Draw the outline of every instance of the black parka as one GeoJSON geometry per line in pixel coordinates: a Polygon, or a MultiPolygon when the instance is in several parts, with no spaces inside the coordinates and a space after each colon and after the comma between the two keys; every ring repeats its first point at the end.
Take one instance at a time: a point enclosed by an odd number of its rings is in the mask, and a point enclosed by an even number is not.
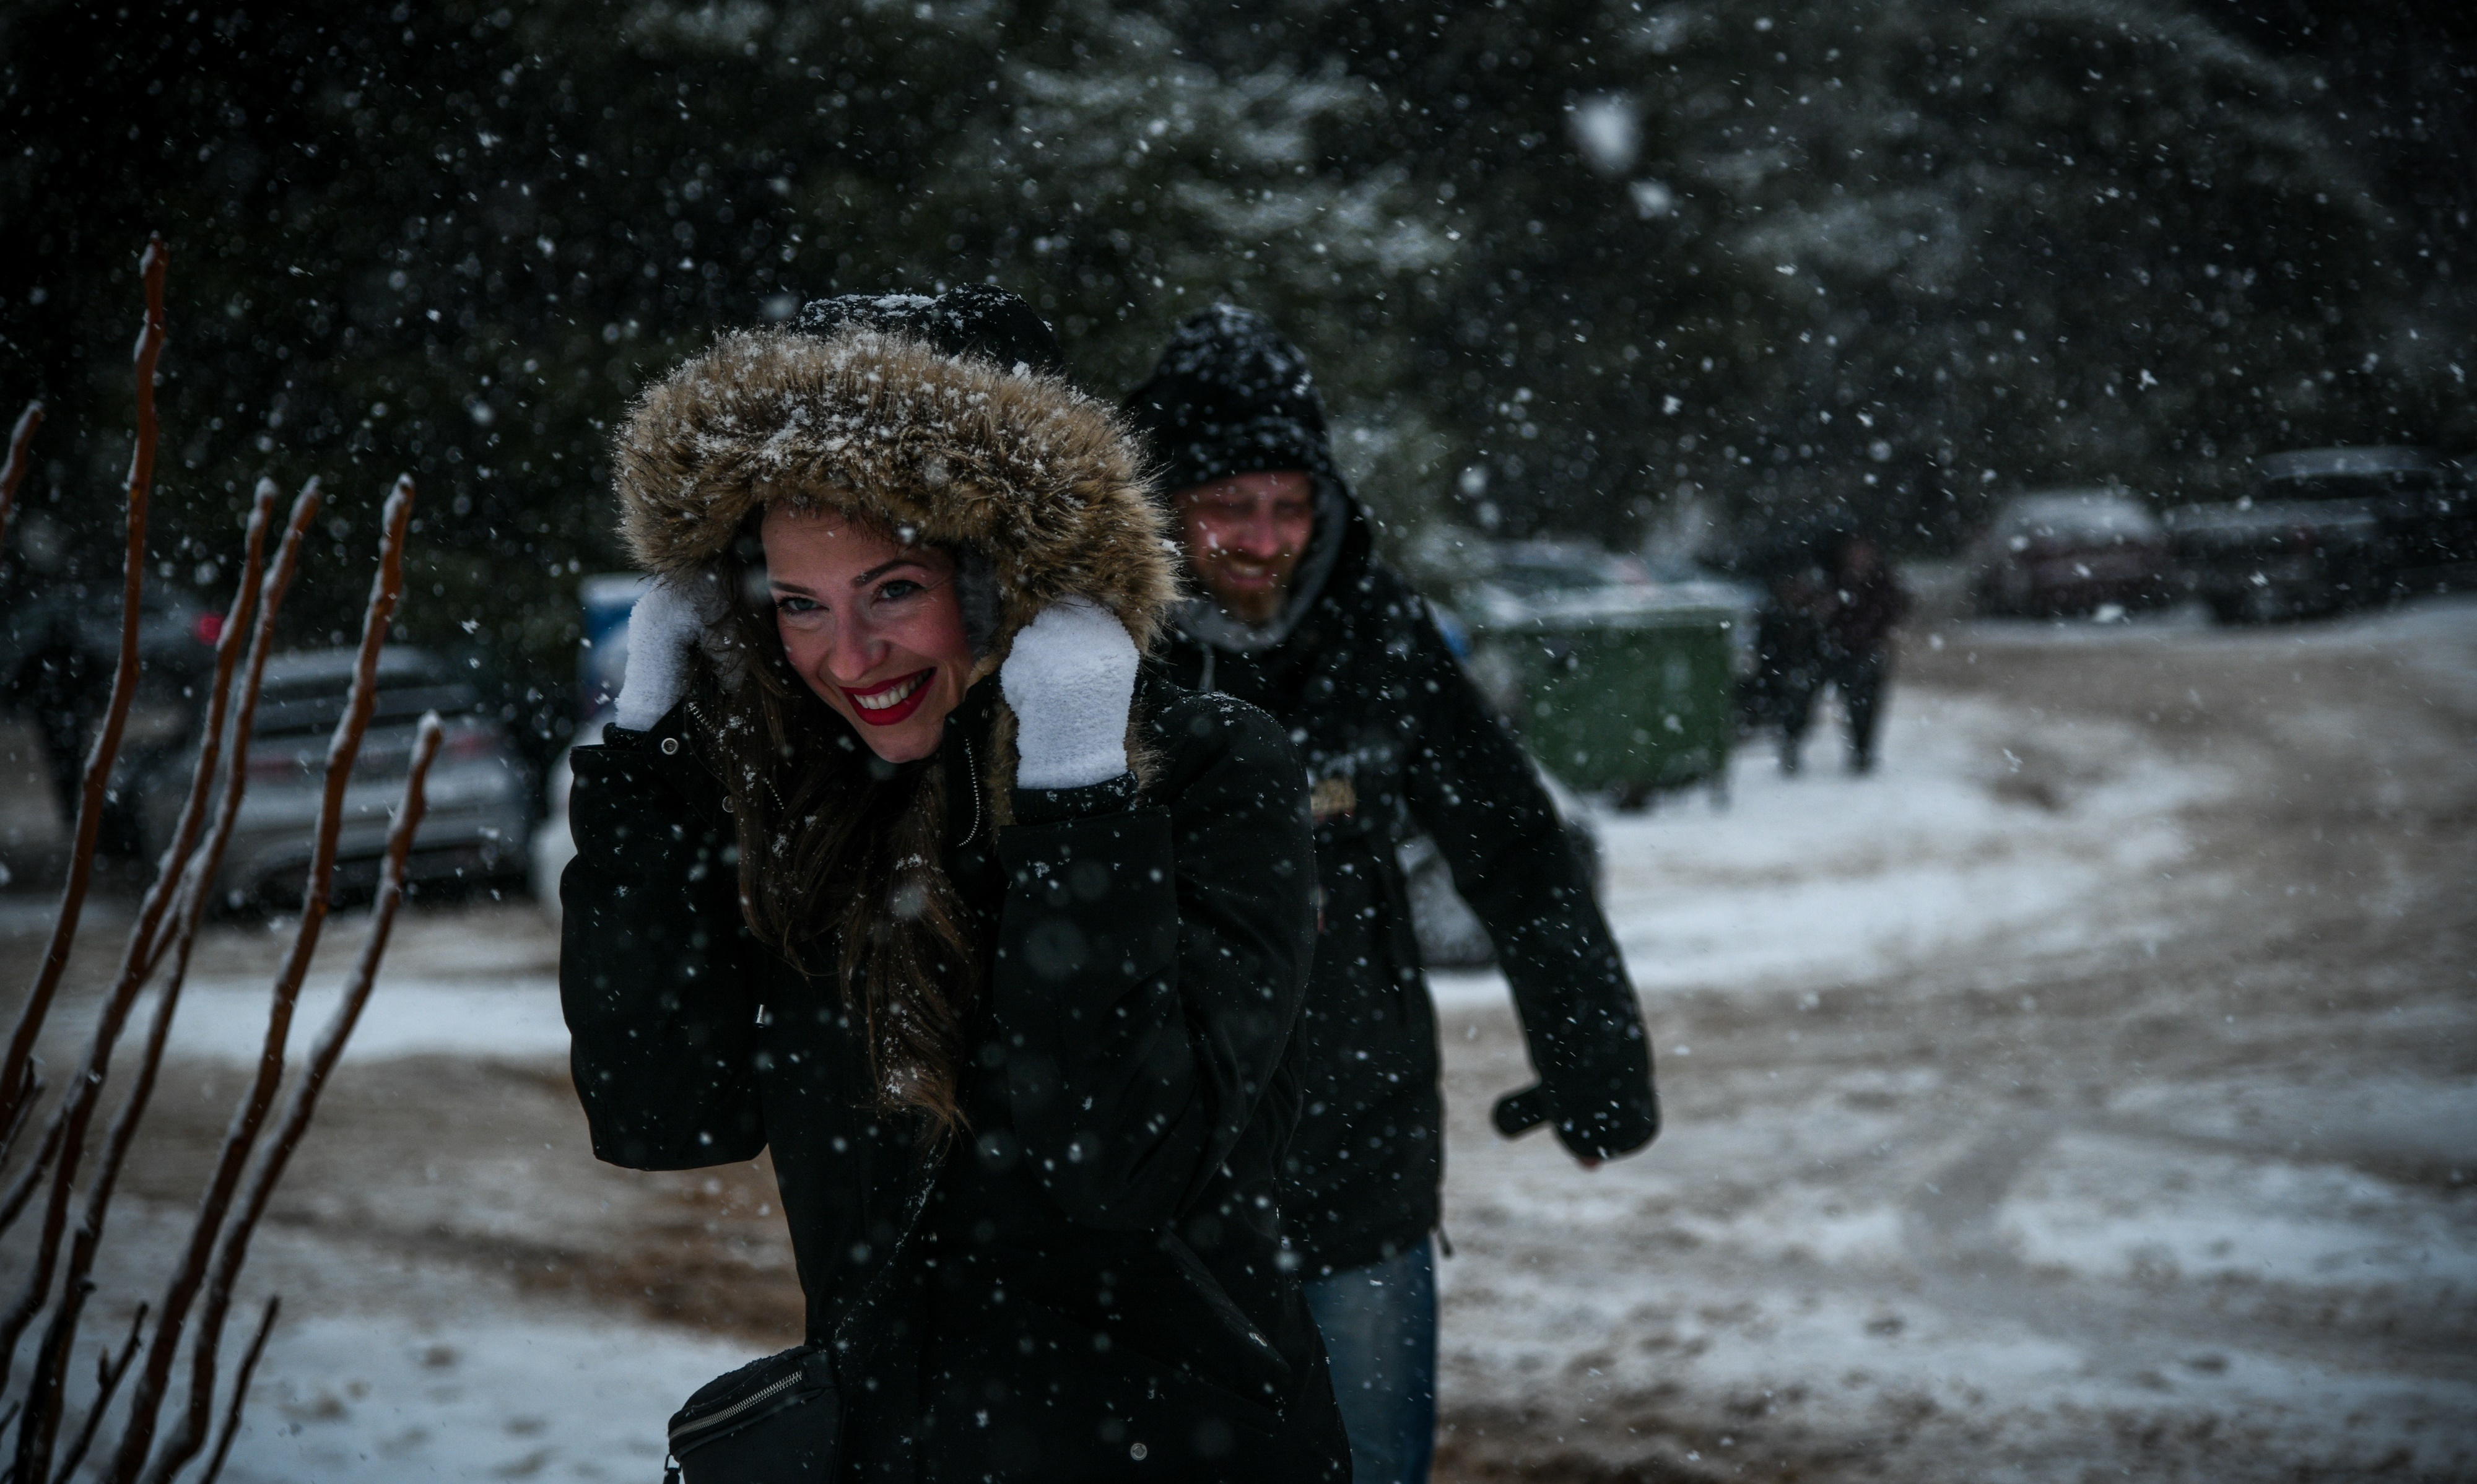
{"type": "Polygon", "coordinates": [[[1325,584],[1283,642],[1252,654],[1224,653],[1179,631],[1167,654],[1174,678],[1245,700],[1284,722],[1310,778],[1321,904],[1314,966],[1299,1032],[1306,1104],[1289,1151],[1284,1202],[1293,1244],[1310,1274],[1367,1265],[1420,1243],[1438,1225],[1442,1167],[1440,1069],[1434,1012],[1421,969],[1399,849],[1412,832],[1428,832],[1496,947],[1558,1136],[1574,1154],[1600,1159],[1639,1149],[1658,1131],[1658,1113],[1638,1002],[1586,874],[1526,754],[1476,691],[1410,583],[1374,557],[1365,515],[1346,502],[1339,548],[1325,584]]]}
{"type": "Polygon", "coordinates": [[[1223,304],[1190,316],[1124,407],[1151,444],[1156,488],[1165,494],[1252,472],[1300,471],[1315,487],[1314,532],[1277,623],[1252,630],[1190,599],[1170,640],[1169,668],[1182,684],[1245,699],[1281,721],[1310,776],[1320,901],[1319,932],[1300,1037],[1306,1105],[1285,1170],[1291,1242],[1312,1275],[1368,1265],[1421,1243],[1438,1224],[1442,1164],[1439,1045],[1412,922],[1399,847],[1418,830],[1433,836],[1460,892],[1490,933],[1515,1002],[1551,1124],[1574,1154],[1598,1159],[1642,1147],[1659,1128],[1648,1050],[1632,986],[1579,861],[1525,753],[1476,693],[1412,585],[1373,556],[1370,525],[1333,460],[1320,399],[1303,355],[1261,314],[1223,304]]]}
{"type": "Polygon", "coordinates": [[[1147,649],[1176,596],[1174,566],[1123,425],[1055,373],[1062,358],[1038,315],[1004,290],[967,284],[943,295],[846,298],[811,306],[792,327],[726,335],[647,390],[614,442],[623,532],[640,566],[676,583],[702,583],[769,508],[830,512],[951,551],[977,663],[938,754],[906,767],[943,770],[940,868],[963,904],[981,986],[957,1091],[964,1127],[941,1145],[873,1098],[864,1021],[843,1000],[833,941],[803,940],[811,977],[743,929],[732,799],[759,799],[752,774],[719,786],[722,729],[749,726],[747,657],[724,624],[689,651],[690,697],[654,728],[576,749],[561,979],[577,1083],[600,1156],[638,1169],[694,1168],[771,1152],[807,1303],[809,1337],[832,1348],[848,1413],[847,1480],[1339,1479],[1349,1465],[1319,1341],[1279,1244],[1278,1164],[1298,1106],[1291,1034],[1313,942],[1313,868],[1301,770],[1278,726],[1229,697],[1193,697],[1148,670],[1133,698],[1128,776],[1085,789],[1015,789],[1014,722],[997,674],[1023,626],[1067,597],[1100,603],[1147,649]]]}
{"type": "Polygon", "coordinates": [[[749,1159],[770,1148],[807,1301],[809,1337],[837,1346],[853,1422],[848,1479],[1326,1478],[1348,1472],[1320,1348],[1280,1247],[1275,1163],[1298,1114],[1297,1074],[1285,1061],[1314,933],[1306,882],[1313,870],[1301,774],[1277,727],[1229,697],[1196,697],[1154,679],[1138,694],[1152,781],[1013,795],[1011,825],[974,794],[996,683],[986,680],[950,720],[943,753],[952,807],[942,865],[967,905],[986,954],[988,1007],[962,1094],[969,1130],[943,1152],[923,1148],[916,1125],[868,1106],[864,1047],[831,975],[811,978],[753,940],[741,926],[728,819],[688,706],[646,734],[612,729],[604,745],[575,749],[571,819],[579,853],[563,878],[563,1002],[573,1036],[573,1072],[600,1158],[637,1169],[684,1169],[749,1159]]]}

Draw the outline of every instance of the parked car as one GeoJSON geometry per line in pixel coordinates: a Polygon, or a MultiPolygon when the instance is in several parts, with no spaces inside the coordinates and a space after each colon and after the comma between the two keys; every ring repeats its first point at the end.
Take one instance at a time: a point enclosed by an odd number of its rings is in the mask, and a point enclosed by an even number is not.
{"type": "MultiPolygon", "coordinates": [[[[420,716],[435,709],[446,725],[445,738],[427,779],[426,809],[409,867],[414,880],[488,880],[524,872],[530,814],[527,773],[496,720],[479,711],[476,690],[438,656],[417,648],[390,646],[380,652],[377,702],[347,787],[338,852],[338,886],[347,893],[375,886],[391,811],[399,801],[420,716]]],[[[216,884],[226,904],[287,906],[299,902],[321,804],[328,742],[346,706],[355,653],[342,648],[276,655],[267,663],[248,763],[248,787],[216,884]]],[[[150,847],[160,849],[176,828],[191,770],[182,766],[158,769],[147,782],[143,807],[150,847]]]]}
{"type": "MultiPolygon", "coordinates": [[[[0,715],[27,721],[41,750],[53,805],[64,831],[77,815],[86,760],[110,699],[120,650],[123,591],[117,572],[105,579],[76,579],[62,575],[56,532],[38,510],[27,516],[22,553],[0,552],[0,715]]],[[[143,792],[147,780],[195,743],[202,678],[211,673],[223,617],[178,584],[153,580],[143,587],[138,626],[139,679],[101,823],[99,846],[107,855],[133,856],[143,853],[142,825],[131,803],[143,792]]]]}
{"type": "Polygon", "coordinates": [[[2120,488],[2100,487],[2030,492],[2008,499],[1971,549],[1974,605],[1979,613],[1992,615],[2049,615],[2090,612],[2109,603],[2131,608],[2170,602],[2181,591],[2165,529],[2138,497],[2120,488]]]}
{"type": "Polygon", "coordinates": [[[2477,566],[2477,516],[2464,472],[2424,449],[2397,447],[2313,449],[2264,458],[2254,489],[2236,502],[2193,505],[2168,511],[2165,522],[2177,555],[2214,613],[2224,622],[2256,621],[2331,611],[2387,599],[2410,582],[2437,577],[2466,579],[2477,566]]]}

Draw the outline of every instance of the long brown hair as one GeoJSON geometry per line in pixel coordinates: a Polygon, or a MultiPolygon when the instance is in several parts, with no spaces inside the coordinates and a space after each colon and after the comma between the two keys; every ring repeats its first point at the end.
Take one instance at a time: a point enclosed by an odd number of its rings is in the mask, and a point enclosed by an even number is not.
{"type": "Polygon", "coordinates": [[[708,745],[736,823],[742,914],[753,934],[814,980],[812,958],[831,945],[841,1000],[863,1027],[875,1106],[923,1118],[923,1139],[937,1143],[963,1126],[958,1089],[981,996],[982,964],[970,915],[940,865],[947,791],[941,767],[888,765],[856,737],[847,722],[809,689],[785,657],[767,591],[758,525],[762,505],[722,557],[726,653],[698,684],[708,745]]]}

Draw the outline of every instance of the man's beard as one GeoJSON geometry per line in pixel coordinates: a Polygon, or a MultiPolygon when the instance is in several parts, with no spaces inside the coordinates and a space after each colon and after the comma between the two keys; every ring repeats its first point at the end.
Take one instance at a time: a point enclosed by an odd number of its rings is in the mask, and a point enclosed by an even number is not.
{"type": "Polygon", "coordinates": [[[1289,598],[1289,584],[1284,581],[1268,587],[1230,594],[1216,592],[1213,594],[1215,604],[1230,617],[1253,627],[1261,627],[1278,620],[1289,598]]]}

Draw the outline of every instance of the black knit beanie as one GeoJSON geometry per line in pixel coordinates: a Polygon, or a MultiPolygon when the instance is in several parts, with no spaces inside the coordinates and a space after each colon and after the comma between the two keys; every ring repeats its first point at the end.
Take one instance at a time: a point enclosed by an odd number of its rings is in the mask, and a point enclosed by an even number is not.
{"type": "Polygon", "coordinates": [[[944,356],[984,358],[1002,368],[1065,377],[1068,369],[1060,344],[1048,324],[1019,296],[992,284],[966,284],[934,297],[913,293],[842,296],[810,302],[792,323],[802,333],[825,337],[855,322],[876,330],[906,334],[924,340],[944,356]]]}
{"type": "Polygon", "coordinates": [[[1320,399],[1302,352],[1259,312],[1222,304],[1193,315],[1179,327],[1147,382],[1127,396],[1123,410],[1150,443],[1160,489],[1171,492],[1246,473],[1301,469],[1339,486],[1320,399]]]}

